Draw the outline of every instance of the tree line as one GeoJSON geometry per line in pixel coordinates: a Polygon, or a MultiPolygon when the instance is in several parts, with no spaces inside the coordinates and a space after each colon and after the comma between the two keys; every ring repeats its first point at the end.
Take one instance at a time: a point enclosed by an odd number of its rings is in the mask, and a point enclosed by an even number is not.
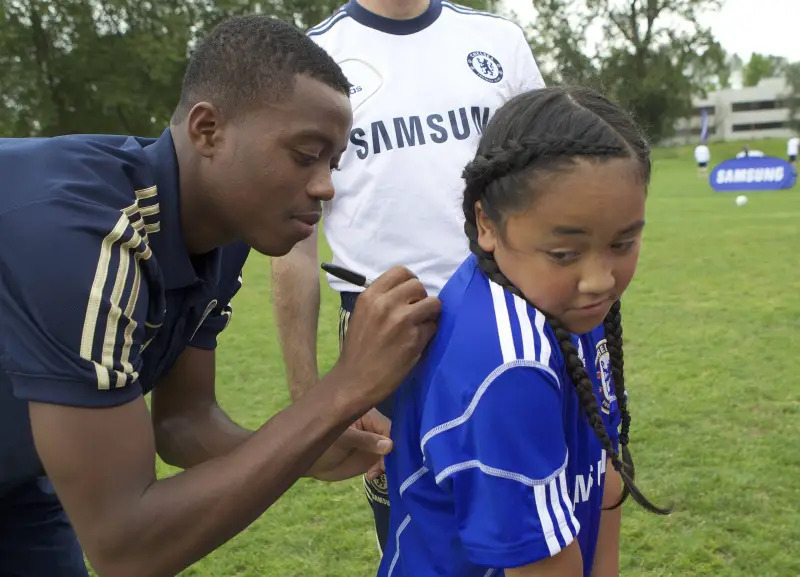
{"type": "MultiPolygon", "coordinates": [[[[228,16],[252,12],[268,13],[287,20],[304,30],[318,23],[340,6],[343,0],[0,0],[0,136],[44,136],[72,133],[124,133],[155,137],[168,121],[180,92],[181,80],[192,46],[204,33],[228,16]]],[[[548,84],[564,82],[585,84],[599,89],[629,107],[654,141],[670,136],[676,120],[690,113],[692,98],[729,84],[732,71],[741,70],[745,83],[755,84],[762,78],[782,73],[800,89],[800,66],[770,55],[754,55],[747,64],[725,52],[699,17],[720,8],[720,0],[535,0],[536,21],[526,32],[548,84]]],[[[481,10],[498,11],[498,0],[459,0],[463,4],[481,10]]]]}

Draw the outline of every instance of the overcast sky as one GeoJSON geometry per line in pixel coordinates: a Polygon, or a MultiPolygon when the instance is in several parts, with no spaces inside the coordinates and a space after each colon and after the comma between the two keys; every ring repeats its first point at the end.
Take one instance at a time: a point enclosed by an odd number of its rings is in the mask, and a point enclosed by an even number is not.
{"type": "MultiPolygon", "coordinates": [[[[793,61],[800,61],[800,0],[726,0],[722,10],[706,18],[714,34],[728,52],[737,53],[747,62],[752,52],[768,53],[783,56],[793,61]]],[[[512,9],[518,14],[522,25],[533,17],[533,0],[504,0],[505,8],[512,9]]]]}

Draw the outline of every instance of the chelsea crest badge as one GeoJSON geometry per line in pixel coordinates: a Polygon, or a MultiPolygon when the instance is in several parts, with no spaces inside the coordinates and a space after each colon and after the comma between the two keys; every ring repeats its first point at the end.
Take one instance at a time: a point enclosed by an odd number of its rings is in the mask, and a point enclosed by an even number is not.
{"type": "Polygon", "coordinates": [[[601,409],[605,414],[610,414],[611,404],[617,400],[611,385],[612,381],[610,355],[607,348],[607,341],[604,339],[597,343],[596,347],[595,368],[597,372],[597,378],[600,384],[602,394],[601,403],[601,409]]]}
{"type": "Polygon", "coordinates": [[[488,53],[481,51],[473,51],[467,55],[467,62],[471,70],[480,78],[491,83],[498,83],[503,77],[503,68],[497,59],[488,53]]]}

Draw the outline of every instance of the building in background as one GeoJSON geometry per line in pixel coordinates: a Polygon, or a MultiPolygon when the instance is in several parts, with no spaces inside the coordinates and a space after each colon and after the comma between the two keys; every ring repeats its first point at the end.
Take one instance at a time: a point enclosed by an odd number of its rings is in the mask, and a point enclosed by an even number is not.
{"type": "Polygon", "coordinates": [[[754,87],[731,88],[709,93],[706,99],[694,99],[691,117],[677,121],[675,135],[669,140],[669,144],[692,144],[700,141],[703,127],[703,116],[707,116],[707,132],[708,140],[745,140],[761,138],[788,138],[794,135],[789,125],[790,115],[785,99],[788,89],[784,77],[763,79],[754,87]]]}

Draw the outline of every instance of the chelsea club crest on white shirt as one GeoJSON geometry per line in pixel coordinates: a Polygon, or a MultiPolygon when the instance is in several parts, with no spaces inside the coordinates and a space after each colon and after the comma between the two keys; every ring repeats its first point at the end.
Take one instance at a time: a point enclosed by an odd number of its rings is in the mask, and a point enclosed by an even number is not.
{"type": "MultiPolygon", "coordinates": [[[[440,0],[432,0],[427,11],[412,20],[393,20],[370,13],[353,0],[307,34],[334,57],[349,80],[354,117],[348,148],[334,177],[335,197],[326,207],[323,228],[336,263],[375,279],[392,265],[402,264],[417,274],[430,294],[437,294],[469,252],[463,228],[461,171],[474,155],[481,132],[497,108],[514,95],[545,85],[521,28],[501,17],[440,0]]],[[[359,290],[345,282],[329,276],[332,288],[341,291],[359,290]]]]}

